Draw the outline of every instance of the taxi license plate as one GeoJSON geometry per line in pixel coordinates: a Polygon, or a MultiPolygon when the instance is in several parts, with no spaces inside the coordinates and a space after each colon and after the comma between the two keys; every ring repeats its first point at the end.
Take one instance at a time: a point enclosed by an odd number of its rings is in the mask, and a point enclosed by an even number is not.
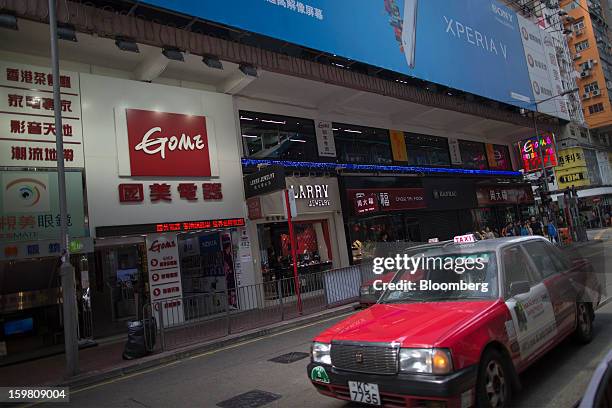
{"type": "Polygon", "coordinates": [[[349,388],[351,400],[356,402],[369,404],[374,405],[381,405],[381,402],[379,394],[378,386],[377,384],[367,383],[352,381],[348,381],[349,388]]]}

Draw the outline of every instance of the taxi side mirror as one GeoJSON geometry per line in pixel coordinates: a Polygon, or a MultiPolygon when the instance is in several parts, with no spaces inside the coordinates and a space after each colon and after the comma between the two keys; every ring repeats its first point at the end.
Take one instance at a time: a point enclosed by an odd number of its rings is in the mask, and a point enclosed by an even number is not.
{"type": "Polygon", "coordinates": [[[509,292],[510,297],[521,294],[526,293],[530,291],[531,284],[527,281],[515,281],[517,282],[512,282],[510,286],[510,294],[509,292]]]}

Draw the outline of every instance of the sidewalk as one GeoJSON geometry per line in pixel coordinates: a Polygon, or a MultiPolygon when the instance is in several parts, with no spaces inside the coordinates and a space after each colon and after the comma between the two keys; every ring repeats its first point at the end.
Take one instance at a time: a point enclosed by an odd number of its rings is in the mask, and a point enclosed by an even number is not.
{"type": "Polygon", "coordinates": [[[155,366],[183,359],[194,354],[234,345],[247,340],[279,332],[336,316],[349,313],[355,309],[354,303],[284,321],[231,335],[167,351],[160,351],[140,359],[125,361],[122,357],[125,341],[106,344],[91,348],[79,350],[79,364],[81,373],[69,379],[65,377],[65,358],[63,354],[0,368],[0,385],[5,386],[24,386],[63,385],[73,387],[82,387],[105,380],[123,376],[155,366]]]}

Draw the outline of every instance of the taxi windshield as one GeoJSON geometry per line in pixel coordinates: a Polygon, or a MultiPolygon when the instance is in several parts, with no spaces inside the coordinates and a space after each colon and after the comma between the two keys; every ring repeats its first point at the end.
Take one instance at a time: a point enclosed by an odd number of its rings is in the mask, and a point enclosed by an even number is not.
{"type": "Polygon", "coordinates": [[[484,299],[495,299],[499,296],[497,259],[494,251],[479,251],[472,245],[453,245],[449,248],[438,247],[421,250],[411,250],[407,252],[408,257],[414,259],[407,264],[414,266],[410,268],[399,270],[391,282],[383,285],[385,290],[378,303],[430,302],[484,299]]]}

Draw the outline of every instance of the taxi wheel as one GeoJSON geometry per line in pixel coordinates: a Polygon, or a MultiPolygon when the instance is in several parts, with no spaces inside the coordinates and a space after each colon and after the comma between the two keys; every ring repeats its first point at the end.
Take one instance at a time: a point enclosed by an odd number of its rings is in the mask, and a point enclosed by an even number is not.
{"type": "Polygon", "coordinates": [[[505,360],[499,352],[493,349],[488,349],[483,356],[479,369],[477,384],[477,406],[480,408],[502,408],[507,406],[510,398],[512,383],[505,360]]]}
{"type": "Polygon", "coordinates": [[[574,339],[580,343],[585,344],[589,343],[592,339],[593,335],[593,315],[590,303],[577,303],[577,324],[576,329],[574,333],[574,339]]]}

